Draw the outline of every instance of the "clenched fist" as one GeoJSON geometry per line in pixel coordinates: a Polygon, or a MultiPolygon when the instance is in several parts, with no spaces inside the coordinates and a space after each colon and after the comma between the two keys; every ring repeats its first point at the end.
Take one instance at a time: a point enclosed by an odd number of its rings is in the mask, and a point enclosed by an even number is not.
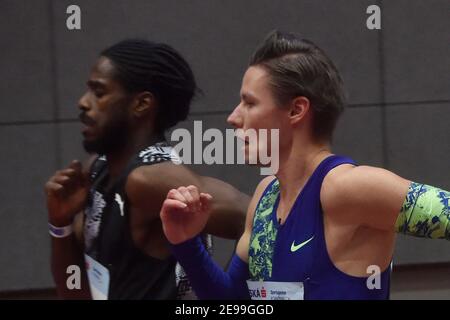
{"type": "Polygon", "coordinates": [[[205,193],[200,193],[196,186],[191,185],[187,187],[180,187],[177,189],[173,189],[168,192],[167,197],[163,204],[160,214],[165,235],[171,244],[178,244],[195,237],[203,230],[208,220],[210,214],[212,195],[205,193]]]}
{"type": "Polygon", "coordinates": [[[67,168],[57,171],[49,180],[45,186],[45,190],[47,198],[47,205],[49,218],[49,222],[56,226],[65,226],[71,224],[76,214],[83,210],[86,203],[88,192],[88,180],[82,170],[82,166],[80,162],[75,159],[67,168]]]}

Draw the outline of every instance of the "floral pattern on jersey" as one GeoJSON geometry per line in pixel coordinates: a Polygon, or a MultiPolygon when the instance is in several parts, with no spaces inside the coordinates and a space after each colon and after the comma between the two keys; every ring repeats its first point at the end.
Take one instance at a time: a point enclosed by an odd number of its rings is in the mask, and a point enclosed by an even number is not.
{"type": "Polygon", "coordinates": [[[277,227],[273,224],[272,214],[274,205],[279,194],[279,182],[277,180],[271,184],[261,199],[255,211],[252,234],[250,239],[249,252],[249,269],[251,279],[255,281],[261,281],[270,279],[272,275],[272,263],[275,244],[277,233],[277,227]]]}

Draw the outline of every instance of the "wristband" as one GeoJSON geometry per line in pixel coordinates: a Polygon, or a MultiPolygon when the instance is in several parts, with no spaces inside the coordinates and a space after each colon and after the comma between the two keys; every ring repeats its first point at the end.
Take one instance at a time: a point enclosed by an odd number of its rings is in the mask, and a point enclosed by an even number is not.
{"type": "Polygon", "coordinates": [[[53,225],[50,223],[48,223],[49,228],[49,232],[52,237],[59,238],[64,238],[72,234],[73,232],[73,230],[72,225],[70,225],[62,227],[57,227],[53,225]]]}

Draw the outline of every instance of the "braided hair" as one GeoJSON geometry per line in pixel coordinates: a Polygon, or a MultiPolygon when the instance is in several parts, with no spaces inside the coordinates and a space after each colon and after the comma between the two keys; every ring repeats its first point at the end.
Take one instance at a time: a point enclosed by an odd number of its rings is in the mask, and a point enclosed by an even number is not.
{"type": "Polygon", "coordinates": [[[115,77],[124,87],[128,92],[133,93],[148,91],[155,96],[157,103],[156,129],[158,133],[163,133],[169,128],[186,119],[189,112],[190,104],[197,90],[197,87],[193,73],[189,65],[183,57],[174,49],[168,45],[149,41],[141,39],[127,39],[111,46],[101,52],[101,56],[110,59],[115,68],[115,77]]]}

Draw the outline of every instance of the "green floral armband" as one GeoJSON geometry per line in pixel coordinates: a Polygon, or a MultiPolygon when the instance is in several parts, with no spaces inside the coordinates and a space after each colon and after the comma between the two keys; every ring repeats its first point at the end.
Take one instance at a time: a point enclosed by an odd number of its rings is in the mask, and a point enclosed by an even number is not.
{"type": "Polygon", "coordinates": [[[450,240],[450,210],[449,206],[450,198],[450,192],[431,186],[412,182],[410,186],[405,200],[403,204],[399,215],[396,222],[395,227],[397,232],[419,237],[423,237],[437,239],[445,239],[450,240]]]}

